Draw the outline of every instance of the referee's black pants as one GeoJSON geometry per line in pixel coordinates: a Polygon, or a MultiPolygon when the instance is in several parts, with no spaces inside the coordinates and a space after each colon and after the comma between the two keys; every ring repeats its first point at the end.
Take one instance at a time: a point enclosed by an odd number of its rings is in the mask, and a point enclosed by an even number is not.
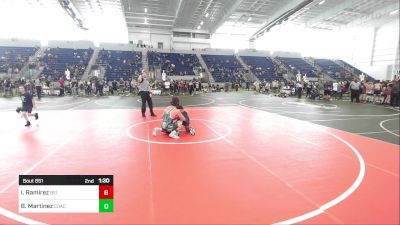
{"type": "Polygon", "coordinates": [[[302,87],[299,87],[297,90],[297,95],[299,99],[302,97],[302,91],[303,91],[302,87]]]}
{"type": "Polygon", "coordinates": [[[353,102],[353,99],[356,99],[356,102],[359,103],[360,101],[359,99],[360,91],[358,90],[351,89],[351,102],[353,102]]]}
{"type": "Polygon", "coordinates": [[[36,91],[38,99],[40,100],[42,96],[42,87],[40,86],[36,86],[36,91]]]}
{"type": "Polygon", "coordinates": [[[146,101],[148,105],[150,110],[151,115],[154,115],[153,108],[152,98],[150,96],[150,92],[146,91],[141,91],[140,94],[142,103],[141,112],[142,110],[142,114],[144,117],[146,110],[146,101]]]}
{"type": "Polygon", "coordinates": [[[396,107],[400,106],[399,93],[395,93],[393,92],[391,96],[390,103],[391,106],[396,107]]]}

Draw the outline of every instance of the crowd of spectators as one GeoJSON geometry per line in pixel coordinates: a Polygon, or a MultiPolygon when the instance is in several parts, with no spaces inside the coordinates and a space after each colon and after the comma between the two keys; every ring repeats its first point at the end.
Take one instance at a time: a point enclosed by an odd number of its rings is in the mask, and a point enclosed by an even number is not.
{"type": "MultiPolygon", "coordinates": [[[[261,93],[272,94],[286,97],[290,95],[296,95],[301,99],[303,94],[308,99],[333,100],[341,100],[346,98],[353,102],[377,104],[391,106],[399,108],[400,84],[398,78],[391,81],[359,81],[355,79],[352,81],[314,81],[272,80],[267,80],[257,81],[253,83],[248,82],[226,82],[224,86],[220,86],[215,84],[208,84],[205,86],[198,80],[194,79],[189,81],[169,79],[163,82],[156,82],[152,83],[152,88],[162,92],[159,94],[169,95],[188,94],[192,96],[202,91],[238,90],[254,90],[261,93]]],[[[13,96],[17,94],[18,87],[21,85],[26,86],[28,92],[36,94],[36,87],[40,86],[44,95],[55,95],[62,96],[66,95],[77,96],[90,96],[119,95],[126,96],[138,94],[138,84],[135,79],[105,80],[94,77],[87,80],[82,80],[75,77],[67,80],[64,75],[59,80],[55,81],[49,77],[47,79],[43,77],[35,80],[23,79],[13,80],[9,78],[5,79],[0,79],[0,92],[5,96],[13,96]]]]}
{"type": "Polygon", "coordinates": [[[40,60],[40,65],[44,67],[42,74],[47,77],[50,76],[52,80],[56,80],[65,75],[65,71],[68,70],[71,77],[75,76],[80,77],[82,76],[91,57],[93,53],[93,49],[77,49],[55,48],[47,48],[43,56],[40,60]]]}
{"type": "Polygon", "coordinates": [[[168,75],[178,75],[182,76],[187,75],[195,75],[194,71],[201,69],[200,63],[196,55],[194,54],[170,53],[164,53],[149,51],[148,54],[148,58],[149,66],[151,70],[156,70],[154,69],[159,68],[164,71],[168,75]]]}
{"type": "Polygon", "coordinates": [[[202,83],[198,80],[197,79],[189,80],[178,80],[168,79],[163,82],[155,84],[155,88],[160,89],[162,90],[161,94],[168,95],[183,95],[188,94],[192,96],[202,91],[203,87],[202,83]]]}
{"type": "Polygon", "coordinates": [[[34,55],[38,48],[28,47],[6,47],[0,46],[0,73],[14,74],[18,74],[24,65],[28,62],[29,58],[29,57],[34,55]]]}
{"type": "MultiPolygon", "coordinates": [[[[0,92],[2,96],[9,97],[18,96],[18,87],[22,85],[26,87],[28,92],[37,95],[36,88],[39,85],[43,96],[78,96],[82,97],[99,96],[128,96],[137,95],[139,91],[139,84],[136,79],[125,79],[121,78],[117,80],[112,80],[100,79],[96,77],[92,77],[85,80],[74,77],[67,79],[64,75],[60,79],[55,80],[50,77],[47,78],[43,77],[33,80],[22,78],[17,80],[13,80],[9,78],[5,79],[0,79],[0,92]]],[[[199,80],[194,79],[190,81],[178,81],[168,80],[168,82],[153,82],[151,85],[153,89],[160,90],[161,94],[180,94],[184,95],[186,94],[193,95],[198,93],[202,89],[202,85],[199,80]]]]}
{"type": "Polygon", "coordinates": [[[396,107],[400,106],[399,97],[400,93],[399,80],[394,78],[392,81],[378,81],[380,80],[371,81],[365,80],[360,82],[357,78],[350,81],[327,81],[321,80],[313,82],[311,81],[302,81],[298,82],[290,81],[285,84],[278,85],[278,88],[272,88],[275,86],[272,81],[270,84],[263,85],[267,92],[271,90],[275,92],[284,88],[291,90],[291,95],[297,95],[300,99],[304,93],[307,98],[325,100],[341,100],[345,98],[352,102],[361,103],[367,103],[384,105],[396,107]]]}
{"type": "Polygon", "coordinates": [[[105,65],[106,69],[105,73],[105,77],[110,80],[114,80],[115,79],[119,80],[120,78],[127,79],[132,78],[132,76],[137,77],[143,68],[142,63],[142,53],[133,51],[124,51],[106,50],[102,49],[99,53],[96,63],[99,65],[105,65]]]}
{"type": "Polygon", "coordinates": [[[240,62],[236,59],[234,55],[202,55],[203,58],[209,70],[213,77],[216,82],[244,82],[244,69],[240,62]]]}
{"type": "Polygon", "coordinates": [[[244,63],[248,66],[250,70],[258,79],[262,80],[266,79],[270,80],[279,79],[284,79],[283,74],[287,72],[283,69],[275,65],[271,58],[267,57],[253,56],[240,56],[243,60],[244,63]]]}

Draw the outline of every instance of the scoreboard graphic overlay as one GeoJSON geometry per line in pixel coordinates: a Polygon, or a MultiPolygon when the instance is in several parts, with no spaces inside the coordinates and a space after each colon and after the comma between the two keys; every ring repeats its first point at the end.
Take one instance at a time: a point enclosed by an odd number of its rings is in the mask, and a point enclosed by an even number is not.
{"type": "Polygon", "coordinates": [[[113,175],[19,175],[19,212],[23,213],[114,213],[113,185],[113,175]]]}

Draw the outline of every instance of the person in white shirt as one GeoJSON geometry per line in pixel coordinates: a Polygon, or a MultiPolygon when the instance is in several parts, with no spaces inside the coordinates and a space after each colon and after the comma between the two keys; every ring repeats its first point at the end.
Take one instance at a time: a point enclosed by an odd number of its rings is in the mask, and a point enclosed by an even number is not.
{"type": "Polygon", "coordinates": [[[296,76],[296,81],[299,82],[301,81],[301,74],[299,70],[296,76]]]}
{"type": "Polygon", "coordinates": [[[303,81],[306,82],[308,82],[307,78],[307,74],[306,73],[303,77],[303,81]]]}
{"type": "Polygon", "coordinates": [[[171,84],[169,80],[167,80],[164,82],[165,91],[169,96],[170,94],[170,86],[171,84]]]}
{"type": "Polygon", "coordinates": [[[351,101],[352,103],[355,98],[356,100],[357,104],[358,103],[360,102],[359,97],[361,84],[359,83],[357,79],[353,79],[355,80],[350,83],[351,99],[351,101]]]}
{"type": "Polygon", "coordinates": [[[265,86],[265,90],[267,93],[268,94],[269,94],[271,87],[271,86],[270,82],[266,82],[265,86]]]}
{"type": "Polygon", "coordinates": [[[70,72],[68,68],[67,68],[65,72],[65,76],[67,80],[70,80],[70,72]]]}
{"type": "Polygon", "coordinates": [[[271,86],[272,89],[275,94],[277,91],[277,83],[274,79],[274,81],[272,81],[271,86]]]}
{"type": "Polygon", "coordinates": [[[164,69],[162,72],[162,81],[165,82],[166,80],[166,74],[164,69]]]}
{"type": "Polygon", "coordinates": [[[339,86],[338,82],[335,81],[332,85],[332,97],[333,99],[336,95],[338,91],[338,84],[339,86]]]}
{"type": "Polygon", "coordinates": [[[255,81],[253,85],[255,86],[256,92],[259,92],[260,90],[260,85],[259,81],[255,81]]]}
{"type": "Polygon", "coordinates": [[[363,73],[358,77],[360,78],[360,82],[363,82],[365,78],[365,75],[363,73]]]}
{"type": "Polygon", "coordinates": [[[42,83],[38,77],[35,81],[36,93],[39,100],[41,100],[42,92],[42,83]]]}
{"type": "Polygon", "coordinates": [[[374,103],[377,103],[379,101],[382,90],[382,86],[380,82],[378,80],[374,85],[374,103]]]}
{"type": "Polygon", "coordinates": [[[147,78],[147,74],[143,70],[141,75],[138,77],[139,93],[140,97],[141,95],[142,105],[141,109],[142,115],[142,117],[144,118],[147,116],[145,115],[146,109],[146,101],[148,105],[150,110],[150,112],[152,117],[156,117],[156,115],[153,110],[153,106],[151,90],[150,84],[147,78]]]}

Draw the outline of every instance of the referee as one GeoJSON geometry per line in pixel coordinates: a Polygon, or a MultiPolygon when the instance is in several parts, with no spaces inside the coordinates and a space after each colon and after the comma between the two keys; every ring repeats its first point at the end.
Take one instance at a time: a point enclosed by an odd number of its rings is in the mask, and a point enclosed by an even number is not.
{"type": "Polygon", "coordinates": [[[150,111],[152,117],[156,117],[156,116],[153,111],[153,107],[150,84],[148,80],[147,81],[147,76],[145,72],[143,72],[142,75],[140,75],[138,79],[139,87],[139,95],[141,96],[142,106],[141,110],[142,112],[142,117],[146,117],[145,113],[146,111],[146,103],[147,101],[150,111]]]}

